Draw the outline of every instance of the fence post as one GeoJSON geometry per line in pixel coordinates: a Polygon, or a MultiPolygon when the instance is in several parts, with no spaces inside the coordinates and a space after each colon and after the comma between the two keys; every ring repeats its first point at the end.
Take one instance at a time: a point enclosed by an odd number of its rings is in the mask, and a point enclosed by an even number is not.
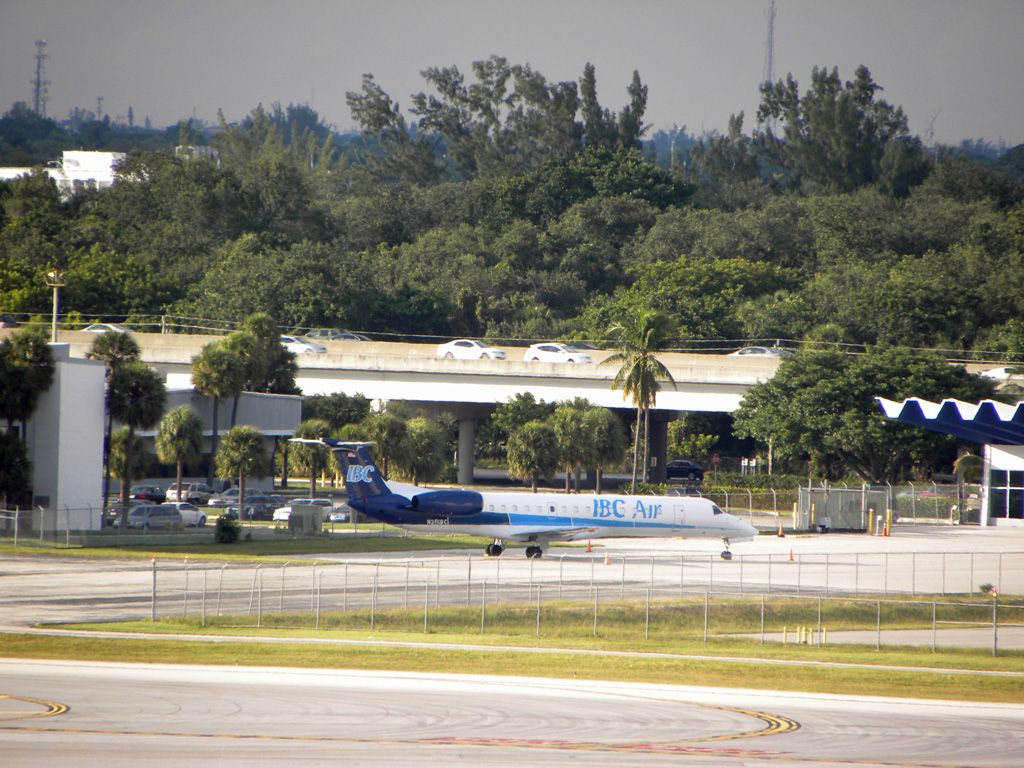
{"type": "Polygon", "coordinates": [[[375,614],[377,597],[379,570],[380,564],[378,561],[375,568],[372,586],[370,614],[370,628],[372,632],[375,628],[375,614]]]}
{"type": "Polygon", "coordinates": [[[311,611],[313,611],[315,606],[316,585],[317,579],[317,571],[318,561],[314,561],[312,572],[311,595],[311,611]]]}
{"type": "Polygon", "coordinates": [[[247,613],[251,615],[255,594],[257,579],[263,564],[259,563],[254,571],[253,582],[251,587],[249,607],[247,613]]]}
{"type": "Polygon", "coordinates": [[[322,581],[324,574],[322,571],[318,576],[316,582],[315,611],[315,629],[319,631],[320,625],[320,611],[321,603],[322,581]]]}
{"type": "Polygon", "coordinates": [[[708,627],[709,599],[709,590],[705,590],[704,613],[703,642],[707,643],[708,627]]]}
{"type": "Polygon", "coordinates": [[[221,604],[223,589],[224,572],[227,566],[225,563],[221,568],[220,573],[220,578],[218,590],[217,607],[217,616],[219,617],[221,614],[221,604]]]}
{"type": "Polygon", "coordinates": [[[912,552],[911,555],[912,564],[911,585],[911,590],[912,596],[916,596],[916,552],[912,552]]]}
{"type": "Polygon", "coordinates": [[[764,635],[765,631],[765,595],[762,591],[760,598],[760,644],[763,645],[765,639],[764,635]]]}
{"type": "Polygon", "coordinates": [[[257,604],[257,612],[258,618],[257,627],[261,629],[262,623],[262,571],[258,571],[258,575],[257,604]]]}
{"type": "MultiPolygon", "coordinates": [[[[435,586],[435,607],[440,607],[440,579],[441,561],[440,558],[436,561],[435,586]]],[[[531,568],[532,566],[532,559],[531,561],[531,568]]]]}
{"type": "Polygon", "coordinates": [[[992,654],[994,658],[998,655],[998,618],[997,614],[998,610],[998,595],[993,595],[992,618],[993,635],[992,644],[992,654]]]}
{"type": "Polygon", "coordinates": [[[564,560],[565,554],[559,556],[559,573],[558,594],[558,598],[560,601],[562,597],[563,577],[563,572],[564,560]]]}
{"type": "Polygon", "coordinates": [[[876,614],[876,651],[880,651],[881,616],[881,601],[877,599],[876,604],[877,613],[876,614]]]}
{"type": "Polygon", "coordinates": [[[936,640],[937,618],[937,604],[933,600],[932,605],[932,652],[936,653],[936,640]]]}
{"type": "Polygon", "coordinates": [[[184,592],[183,609],[183,617],[187,618],[189,593],[189,577],[190,567],[189,558],[187,554],[184,560],[185,570],[184,592]]]}
{"type": "Polygon", "coordinates": [[[854,592],[855,596],[859,594],[859,553],[855,553],[855,573],[854,592]]]}
{"type": "Polygon", "coordinates": [[[817,599],[817,646],[821,647],[822,620],[822,599],[820,594],[817,599]]]}
{"type": "Polygon", "coordinates": [[[648,587],[646,596],[645,619],[645,640],[649,640],[651,597],[651,589],[648,587]]]}
{"type": "Polygon", "coordinates": [[[974,572],[974,554],[973,550],[970,554],[970,575],[968,589],[968,594],[972,593],[975,587],[974,572]]]}
{"type": "Polygon", "coordinates": [[[206,610],[207,588],[207,570],[204,566],[203,573],[203,589],[201,607],[201,626],[205,627],[206,623],[206,610]]]}
{"type": "Polygon", "coordinates": [[[405,572],[405,579],[404,600],[403,607],[408,610],[409,589],[411,565],[411,561],[407,561],[405,572]]]}
{"type": "Polygon", "coordinates": [[[825,593],[827,597],[829,594],[830,566],[830,553],[826,553],[825,570],[825,593]]]}
{"type": "Polygon", "coordinates": [[[466,586],[467,590],[466,597],[466,605],[469,606],[471,602],[471,588],[472,566],[472,554],[467,554],[467,579],[466,586]]]}
{"type": "Polygon", "coordinates": [[[499,594],[501,581],[500,576],[501,561],[500,556],[496,562],[496,573],[495,594],[494,598],[496,606],[500,600],[499,594]]]}
{"type": "Polygon", "coordinates": [[[286,569],[288,565],[287,562],[282,565],[281,572],[281,578],[279,598],[279,613],[283,613],[283,609],[285,586],[286,569]]]}
{"type": "Polygon", "coordinates": [[[598,613],[598,590],[592,587],[593,597],[593,629],[592,633],[595,638],[597,635],[598,613]]]}
{"type": "Polygon", "coordinates": [[[344,565],[343,595],[343,612],[347,612],[348,586],[348,570],[349,564],[346,562],[344,565]]]}
{"type": "Polygon", "coordinates": [[[152,582],[151,605],[151,621],[155,622],[157,618],[157,561],[155,555],[152,558],[152,582]]]}
{"type": "Polygon", "coordinates": [[[542,600],[541,596],[543,584],[538,584],[537,589],[536,616],[536,625],[535,634],[538,638],[540,634],[541,614],[541,604],[542,600]]]}
{"type": "Polygon", "coordinates": [[[425,590],[424,593],[424,611],[423,630],[424,634],[428,633],[428,617],[429,595],[429,581],[425,580],[424,585],[425,590]]]}
{"type": "Polygon", "coordinates": [[[485,579],[482,586],[481,605],[481,615],[480,634],[483,635],[485,630],[486,604],[486,587],[487,583],[485,579]]]}
{"type": "Polygon", "coordinates": [[[741,553],[737,558],[739,562],[739,594],[743,597],[744,590],[743,567],[743,561],[744,557],[741,553]]]}
{"type": "Polygon", "coordinates": [[[772,569],[772,555],[770,552],[768,555],[768,566],[767,589],[768,593],[771,593],[772,581],[771,583],[772,569]]]}
{"type": "Polygon", "coordinates": [[[942,554],[942,564],[941,568],[942,586],[941,593],[944,597],[946,593],[946,554],[944,551],[942,554]]]}
{"type": "Polygon", "coordinates": [[[684,595],[684,556],[680,556],[680,598],[682,599],[684,595]]]}
{"type": "Polygon", "coordinates": [[[709,554],[709,571],[708,588],[712,590],[713,586],[714,556],[709,554]]]}

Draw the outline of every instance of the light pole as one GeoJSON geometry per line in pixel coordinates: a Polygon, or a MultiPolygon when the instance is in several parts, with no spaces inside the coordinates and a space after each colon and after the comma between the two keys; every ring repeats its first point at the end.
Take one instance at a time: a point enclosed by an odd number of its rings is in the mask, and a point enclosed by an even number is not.
{"type": "Polygon", "coordinates": [[[65,285],[65,277],[63,272],[55,267],[46,273],[45,280],[47,285],[53,287],[53,309],[52,322],[51,343],[57,343],[57,324],[59,301],[59,289],[65,285]]]}

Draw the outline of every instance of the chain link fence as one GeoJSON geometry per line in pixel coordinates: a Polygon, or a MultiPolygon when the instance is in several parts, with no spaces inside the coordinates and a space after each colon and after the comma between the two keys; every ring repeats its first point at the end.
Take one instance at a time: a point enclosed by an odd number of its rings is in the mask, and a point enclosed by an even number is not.
{"type": "MultiPolygon", "coordinates": [[[[911,596],[905,583],[884,592],[885,561],[857,556],[840,567],[863,567],[866,576],[856,595],[828,589],[829,560],[816,558],[804,566],[804,580],[778,562],[781,572],[772,583],[771,562],[717,563],[711,558],[582,558],[571,556],[529,563],[528,571],[506,564],[504,576],[500,559],[469,555],[431,560],[292,563],[243,566],[152,562],[151,619],[186,617],[223,628],[332,628],[376,631],[527,634],[542,635],[545,625],[601,637],[657,636],[668,639],[758,638],[760,642],[826,644],[831,641],[873,645],[957,646],[965,644],[961,631],[973,630],[972,646],[1024,649],[1024,607],[985,597],[973,600],[911,596]]],[[[921,586],[933,589],[944,578],[948,596],[976,577],[1000,578],[1000,569],[1013,570],[1013,582],[1020,578],[1024,553],[998,553],[997,564],[974,562],[968,553],[921,554],[921,586]]]]}

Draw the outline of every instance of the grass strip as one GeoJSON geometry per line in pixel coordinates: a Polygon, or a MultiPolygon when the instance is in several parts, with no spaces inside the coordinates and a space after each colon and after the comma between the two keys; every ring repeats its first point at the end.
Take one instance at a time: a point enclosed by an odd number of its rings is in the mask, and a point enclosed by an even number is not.
{"type": "Polygon", "coordinates": [[[859,668],[789,667],[699,659],[560,654],[526,654],[501,650],[472,650],[426,647],[419,648],[314,644],[290,645],[254,643],[223,644],[182,640],[60,637],[9,634],[0,636],[0,654],[6,657],[74,660],[347,669],[528,676],[552,678],[585,679],[863,695],[1016,703],[1024,703],[1024,679],[974,675],[950,676],[924,672],[859,668]]]}

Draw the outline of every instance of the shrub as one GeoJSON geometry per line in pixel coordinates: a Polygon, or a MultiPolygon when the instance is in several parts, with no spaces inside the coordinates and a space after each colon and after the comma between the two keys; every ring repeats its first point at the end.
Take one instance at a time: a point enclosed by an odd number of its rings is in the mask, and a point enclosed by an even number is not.
{"type": "Polygon", "coordinates": [[[215,533],[215,542],[218,543],[230,544],[235,543],[239,540],[241,530],[241,526],[237,518],[226,515],[222,515],[216,520],[215,533]]]}

